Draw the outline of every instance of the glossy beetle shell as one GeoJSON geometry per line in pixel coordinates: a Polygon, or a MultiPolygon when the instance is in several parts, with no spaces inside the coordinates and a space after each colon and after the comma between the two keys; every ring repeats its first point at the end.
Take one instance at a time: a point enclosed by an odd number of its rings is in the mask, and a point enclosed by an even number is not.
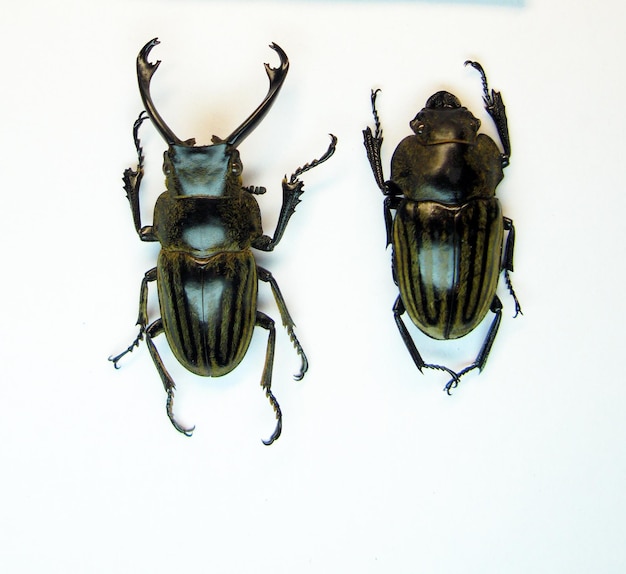
{"type": "MultiPolygon", "coordinates": [[[[500,204],[494,196],[496,187],[503,177],[499,149],[491,138],[483,134],[470,138],[462,129],[465,121],[456,121],[461,126],[454,131],[455,121],[449,121],[450,126],[446,131],[450,139],[468,139],[469,143],[462,142],[426,143],[417,135],[407,137],[398,145],[392,160],[392,180],[405,197],[397,209],[393,229],[394,267],[402,300],[413,323],[426,334],[435,339],[452,339],[462,337],[474,329],[486,315],[495,294],[500,271],[504,231],[500,204]]],[[[465,112],[461,119],[474,118],[464,107],[439,114],[465,112]]]]}
{"type": "Polygon", "coordinates": [[[434,339],[452,339],[462,337],[474,329],[487,314],[495,292],[501,267],[501,258],[504,229],[499,201],[495,199],[475,199],[460,206],[452,206],[430,201],[403,200],[397,211],[393,229],[394,266],[402,300],[412,321],[422,331],[434,339]]]}
{"type": "Polygon", "coordinates": [[[215,377],[229,373],[241,362],[248,348],[255,324],[257,295],[257,276],[254,258],[250,250],[233,253],[220,253],[205,259],[198,259],[183,252],[173,252],[161,251],[157,265],[158,275],[157,279],[161,316],[170,348],[180,363],[190,371],[198,375],[215,377]]]}

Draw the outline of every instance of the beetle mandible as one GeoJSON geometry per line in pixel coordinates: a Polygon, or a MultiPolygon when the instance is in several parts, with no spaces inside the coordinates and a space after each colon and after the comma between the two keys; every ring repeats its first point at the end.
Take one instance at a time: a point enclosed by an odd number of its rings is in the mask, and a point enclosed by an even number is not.
{"type": "Polygon", "coordinates": [[[365,149],[377,184],[385,196],[384,205],[387,245],[392,244],[392,274],[400,292],[393,307],[394,318],[402,339],[419,371],[428,368],[446,371],[451,378],[444,388],[448,393],[458,385],[460,377],[475,369],[483,371],[500,324],[503,306],[496,292],[499,275],[503,270],[506,284],[515,304],[515,317],[522,312],[508,275],[513,271],[515,231],[512,220],[503,216],[495,191],[503,176],[503,170],[509,163],[511,148],[505,107],[500,93],[489,89],[485,72],[478,62],[467,60],[464,65],[471,65],[482,76],[484,108],[495,123],[503,150],[486,134],[479,134],[480,121],[450,92],[440,91],[432,95],[410,123],[414,134],[402,140],[392,156],[390,180],[384,181],[381,159],[382,131],[376,105],[377,90],[370,93],[375,126],[374,134],[368,126],[363,132],[365,149]],[[425,363],[401,317],[406,313],[420,330],[433,339],[445,340],[463,337],[479,325],[490,310],[494,316],[478,354],[473,362],[458,372],[441,365],[425,363]],[[508,232],[503,253],[504,231],[508,232]]]}
{"type": "Polygon", "coordinates": [[[262,120],[274,102],[284,82],[290,64],[285,53],[276,43],[269,45],[280,57],[280,66],[276,68],[264,64],[269,80],[269,92],[256,110],[224,140],[213,135],[211,145],[195,145],[195,139],[181,140],[169,128],[156,109],[150,93],[150,81],[161,61],[148,62],[150,51],[160,42],[155,37],[142,48],[137,58],[137,72],[140,94],[145,108],[134,123],[133,136],[138,158],[137,169],[125,169],[123,180],[136,231],[142,241],[159,242],[161,247],[156,266],[145,273],[141,284],[138,321],[139,334],[127,349],[118,355],[109,358],[117,368],[119,360],[145,339],[149,352],[167,393],[166,409],[168,417],[179,432],[190,437],[195,427],[188,428],[179,424],[173,414],[174,381],[166,369],[152,338],[164,333],[174,355],[186,369],[198,375],[216,377],[229,373],[241,362],[247,351],[255,325],[269,332],[261,384],[276,416],[276,426],[270,438],[263,442],[269,445],[281,435],[282,413],[271,389],[276,333],[273,319],[257,309],[258,280],[269,284],[283,323],[301,360],[301,369],[294,379],[301,380],[308,368],[307,358],[294,332],[294,325],[276,280],[269,271],[257,265],[251,248],[271,252],[281,239],[304,190],[299,175],[329,159],[334,153],[337,139],[331,133],[331,144],[322,156],[298,169],[282,182],[283,202],[273,237],[263,234],[259,205],[253,195],[266,192],[264,187],[243,187],[241,175],[243,167],[237,148],[262,120]],[[144,171],[144,157],[138,134],[141,125],[148,117],[168,145],[163,164],[166,188],[156,202],[152,225],[142,226],[139,202],[139,190],[144,171]],[[147,305],[149,284],[156,281],[161,317],[149,323],[147,305]]]}

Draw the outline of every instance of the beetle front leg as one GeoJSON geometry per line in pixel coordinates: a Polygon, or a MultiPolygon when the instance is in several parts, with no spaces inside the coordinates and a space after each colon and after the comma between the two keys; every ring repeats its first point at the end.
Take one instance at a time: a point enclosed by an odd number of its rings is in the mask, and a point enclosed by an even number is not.
{"type": "Polygon", "coordinates": [[[502,167],[506,167],[509,163],[511,152],[511,147],[506,112],[501,93],[494,90],[489,91],[486,75],[483,68],[479,62],[467,60],[464,65],[470,65],[480,73],[483,85],[483,99],[486,110],[491,117],[495,124],[504,150],[502,157],[502,167]]]}
{"type": "Polygon", "coordinates": [[[477,368],[481,372],[486,364],[490,352],[499,328],[502,316],[502,304],[497,294],[493,300],[490,309],[495,315],[478,355],[473,363],[459,372],[456,377],[450,380],[444,388],[449,395],[451,390],[457,386],[461,377],[471,371],[477,368]]]}
{"type": "MultiPolygon", "coordinates": [[[[276,228],[273,237],[266,235],[260,237],[253,243],[253,247],[265,251],[272,251],[280,241],[286,229],[288,223],[295,210],[296,206],[301,202],[300,197],[304,192],[304,184],[298,177],[305,172],[321,164],[330,158],[335,152],[337,140],[336,136],[330,134],[331,138],[331,142],[325,153],[318,159],[312,161],[297,169],[291,176],[289,180],[285,177],[282,182],[283,196],[283,201],[276,228]]],[[[263,188],[253,188],[256,189],[265,189],[263,188]]]]}
{"type": "Polygon", "coordinates": [[[383,141],[383,134],[376,106],[376,99],[377,95],[380,90],[371,90],[371,104],[375,125],[375,129],[374,134],[369,126],[363,131],[364,143],[368,160],[378,187],[385,194],[387,194],[387,186],[384,178],[381,157],[381,149],[383,141]]]}
{"type": "Polygon", "coordinates": [[[513,272],[513,259],[515,239],[515,230],[513,222],[511,219],[504,217],[504,229],[508,231],[508,232],[502,268],[503,266],[505,281],[508,289],[515,302],[515,318],[519,314],[523,314],[520,304],[514,291],[510,277],[510,272],[513,272]]]}
{"type": "Polygon", "coordinates": [[[276,334],[274,320],[261,312],[257,311],[256,325],[261,327],[269,331],[265,363],[261,381],[261,385],[265,391],[267,397],[274,410],[277,422],[275,429],[271,436],[267,441],[263,440],[264,444],[269,446],[280,436],[282,429],[282,413],[279,405],[271,390],[272,377],[275,347],[275,342],[276,334]]]}
{"type": "Polygon", "coordinates": [[[301,358],[301,365],[300,372],[294,376],[294,380],[301,380],[304,376],[308,369],[308,361],[303,349],[294,331],[295,324],[292,319],[288,310],[284,299],[277,283],[272,274],[267,270],[257,266],[258,276],[261,281],[269,283],[271,288],[278,308],[280,313],[282,322],[298,354],[301,358]]]}
{"type": "Polygon", "coordinates": [[[399,294],[393,306],[394,318],[398,329],[408,351],[416,366],[421,373],[424,368],[427,368],[444,371],[451,375],[453,381],[458,381],[458,377],[456,373],[450,369],[444,366],[433,364],[427,364],[425,363],[416,347],[412,338],[402,319],[402,315],[406,312],[406,310],[399,294]]]}
{"type": "Polygon", "coordinates": [[[139,129],[144,121],[149,118],[147,112],[142,111],[139,115],[133,126],[133,138],[138,158],[138,163],[136,169],[127,168],[124,172],[123,176],[124,188],[126,192],[126,196],[129,202],[133,218],[135,228],[139,236],[142,241],[156,241],[152,226],[146,226],[142,227],[141,222],[139,199],[139,190],[144,171],[144,160],[143,151],[138,134],[139,129]]]}

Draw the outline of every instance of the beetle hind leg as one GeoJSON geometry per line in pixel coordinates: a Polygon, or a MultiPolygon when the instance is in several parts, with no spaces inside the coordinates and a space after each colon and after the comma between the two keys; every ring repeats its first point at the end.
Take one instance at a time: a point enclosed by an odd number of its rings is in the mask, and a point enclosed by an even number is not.
{"type": "Polygon", "coordinates": [[[256,325],[261,327],[269,331],[265,362],[261,381],[261,385],[265,391],[265,393],[275,413],[277,423],[273,433],[268,440],[263,440],[263,443],[268,446],[272,444],[281,435],[282,429],[282,412],[278,403],[271,390],[271,386],[275,347],[275,342],[276,334],[274,320],[261,312],[257,311],[256,325]]]}
{"type": "Polygon", "coordinates": [[[412,338],[401,316],[406,312],[406,310],[399,294],[396,300],[393,307],[394,318],[401,336],[410,355],[419,371],[422,372],[424,368],[445,371],[452,377],[449,385],[453,382],[458,385],[459,375],[447,367],[441,365],[425,363],[416,347],[412,338]]]}
{"type": "Polygon", "coordinates": [[[460,371],[454,379],[452,379],[445,385],[444,390],[450,395],[452,390],[458,386],[459,380],[462,376],[475,369],[482,371],[485,366],[493,344],[497,335],[501,320],[503,306],[498,296],[495,296],[492,302],[490,310],[495,314],[484,341],[480,350],[474,362],[460,371]]]}
{"type": "Polygon", "coordinates": [[[522,310],[511,281],[510,274],[513,270],[513,258],[515,239],[515,228],[513,222],[510,218],[504,217],[504,229],[508,231],[503,264],[505,282],[510,295],[513,297],[515,305],[515,318],[519,314],[523,314],[522,310]]]}
{"type": "Polygon", "coordinates": [[[171,376],[165,367],[158,351],[152,340],[155,337],[163,333],[163,325],[161,319],[156,319],[146,330],[146,344],[156,369],[161,379],[167,394],[166,407],[166,412],[171,422],[175,429],[186,436],[190,437],[195,429],[195,426],[189,427],[182,426],[176,419],[173,413],[173,402],[174,398],[175,384],[171,376]]]}

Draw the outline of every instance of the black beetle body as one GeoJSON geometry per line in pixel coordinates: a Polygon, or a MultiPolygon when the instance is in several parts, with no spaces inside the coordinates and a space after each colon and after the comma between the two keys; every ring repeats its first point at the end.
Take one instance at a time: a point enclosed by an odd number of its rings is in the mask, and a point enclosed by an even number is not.
{"type": "Polygon", "coordinates": [[[380,152],[383,139],[375,103],[377,92],[373,90],[371,99],[376,128],[374,135],[369,127],[363,133],[368,158],[379,187],[386,197],[384,202],[387,240],[393,247],[393,276],[400,292],[394,307],[394,316],[402,338],[418,369],[431,368],[447,371],[451,378],[444,388],[448,392],[458,384],[460,377],[471,370],[484,368],[501,320],[502,305],[496,293],[499,274],[503,270],[508,288],[515,301],[516,315],[522,312],[510,282],[509,272],[513,271],[514,227],[510,219],[503,217],[499,201],[495,197],[495,191],[503,176],[503,168],[508,165],[511,150],[504,104],[498,91],[489,92],[484,71],[478,62],[467,62],[479,71],[482,77],[486,110],[495,121],[504,150],[504,154],[489,136],[477,133],[481,122],[449,92],[441,91],[430,97],[425,106],[409,124],[415,133],[401,141],[392,157],[390,181],[383,179],[380,152]],[[424,363],[402,319],[405,312],[422,332],[434,339],[445,340],[463,337],[479,325],[490,309],[495,315],[477,358],[472,364],[457,373],[444,366],[424,363]],[[505,229],[509,233],[503,255],[505,229]]]}
{"type": "Polygon", "coordinates": [[[271,273],[257,265],[251,247],[270,252],[280,240],[304,190],[299,175],[325,161],[335,152],[335,136],[323,157],[296,170],[289,180],[283,179],[283,204],[274,236],[263,235],[259,206],[252,194],[265,193],[265,188],[243,187],[241,175],[243,168],[237,147],[255,128],[271,107],[287,74],[289,63],[285,52],[275,44],[269,46],[279,54],[281,64],[278,69],[265,65],[270,82],[268,94],[261,104],[240,127],[224,140],[213,136],[212,145],[196,146],[194,139],[183,141],[176,137],[157,112],[150,95],[150,80],[160,62],[150,64],[146,58],[159,40],[155,39],[144,46],[136,60],[140,91],[145,108],[135,123],[133,133],[138,159],[137,170],[127,169],[124,174],[124,184],[137,232],[142,241],[158,241],[161,245],[157,266],[146,273],[141,286],[138,324],[140,328],[138,336],[125,351],[110,359],[115,365],[144,338],[167,393],[167,414],[177,430],[189,437],[194,429],[182,427],[175,419],[172,408],[175,385],[151,339],[164,332],[174,355],[187,370],[202,376],[217,377],[232,372],[245,356],[255,325],[270,332],[261,384],[276,414],[276,428],[266,444],[270,444],[280,436],[282,425],[282,412],[271,390],[275,340],[274,320],[257,309],[258,280],[269,283],[285,327],[302,361],[300,372],[294,377],[301,380],[308,367],[306,356],[294,332],[294,326],[277,283],[271,273]],[[164,170],[167,190],[156,201],[152,226],[142,226],[139,207],[139,188],[143,173],[143,155],[138,136],[139,127],[149,117],[169,146],[164,155],[164,170]],[[157,281],[161,317],[149,324],[147,308],[148,283],[157,281]]]}

